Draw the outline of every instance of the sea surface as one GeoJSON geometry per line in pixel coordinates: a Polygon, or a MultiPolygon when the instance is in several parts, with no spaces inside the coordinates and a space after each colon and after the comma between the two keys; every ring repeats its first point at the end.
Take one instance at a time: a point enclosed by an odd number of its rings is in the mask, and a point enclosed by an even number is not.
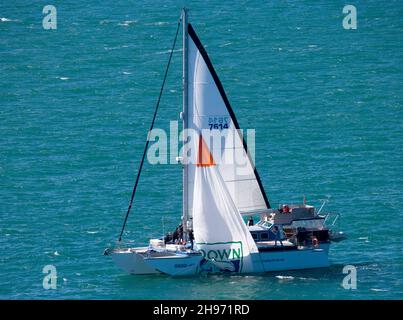
{"type": "MultiPolygon", "coordinates": [[[[403,299],[402,213],[403,203],[403,113],[402,109],[403,25],[403,3],[399,1],[354,1],[358,19],[356,31],[343,29],[343,1],[113,1],[16,1],[0,1],[0,299],[403,299]],[[121,227],[162,80],[182,5],[190,7],[190,19],[213,62],[242,128],[256,129],[255,155],[257,168],[272,206],[287,202],[301,202],[304,194],[309,203],[319,206],[323,199],[329,200],[324,210],[340,213],[338,228],[348,234],[349,239],[331,246],[331,268],[241,276],[206,276],[181,279],[164,276],[128,276],[118,269],[110,258],[102,255],[105,248],[114,245],[121,227]],[[42,8],[51,3],[57,8],[57,30],[44,30],[42,8]],[[344,265],[354,265],[357,271],[357,289],[348,290],[342,286],[344,265]],[[54,265],[57,271],[57,288],[46,290],[43,286],[45,265],[54,265]]],[[[176,227],[181,215],[181,168],[178,164],[155,165],[146,162],[124,238],[130,245],[145,245],[148,240],[176,227]]],[[[168,129],[170,121],[178,120],[181,109],[181,44],[180,40],[176,47],[155,127],[168,129]]]]}

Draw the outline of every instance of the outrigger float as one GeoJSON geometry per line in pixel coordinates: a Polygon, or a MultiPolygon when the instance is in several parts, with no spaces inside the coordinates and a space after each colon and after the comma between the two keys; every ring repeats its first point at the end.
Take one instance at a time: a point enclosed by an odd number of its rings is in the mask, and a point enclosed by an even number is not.
{"type": "MultiPolygon", "coordinates": [[[[161,273],[173,276],[193,275],[211,273],[249,273],[329,267],[328,255],[331,243],[340,241],[346,238],[344,234],[333,230],[338,215],[321,214],[324,203],[318,211],[312,206],[306,204],[304,199],[302,204],[283,205],[276,209],[271,208],[258,173],[252,161],[233,110],[208,55],[187,18],[187,12],[185,8],[178,24],[177,37],[181,21],[183,29],[183,109],[181,116],[184,131],[189,129],[184,141],[187,141],[189,149],[195,151],[190,155],[185,151],[179,159],[183,168],[183,209],[181,223],[174,233],[169,233],[164,239],[151,239],[148,246],[140,247],[123,247],[121,240],[137,186],[148,145],[147,141],[133,191],[131,201],[124,221],[117,247],[105,249],[105,255],[109,255],[121,269],[130,274],[156,274],[161,273]],[[211,137],[218,134],[223,142],[219,147],[211,143],[211,137]],[[244,160],[240,166],[238,161],[227,161],[234,158],[244,160]]],[[[153,126],[159,103],[158,101],[150,131],[153,126]]],[[[176,36],[170,58],[176,42],[176,36]]]]}

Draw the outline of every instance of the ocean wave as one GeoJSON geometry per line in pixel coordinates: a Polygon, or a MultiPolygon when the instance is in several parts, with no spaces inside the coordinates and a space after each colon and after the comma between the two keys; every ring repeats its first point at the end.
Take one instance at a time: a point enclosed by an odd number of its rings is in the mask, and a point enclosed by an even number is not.
{"type": "Polygon", "coordinates": [[[130,46],[128,45],[120,45],[122,46],[110,47],[104,47],[104,50],[108,50],[106,51],[112,50],[116,50],[124,48],[128,48],[130,46]]]}
{"type": "Polygon", "coordinates": [[[5,18],[6,17],[1,17],[0,20],[0,22],[17,22],[20,20],[5,18]]]}
{"type": "Polygon", "coordinates": [[[313,278],[299,277],[298,278],[299,280],[310,281],[317,281],[318,279],[313,278]]]}
{"type": "Polygon", "coordinates": [[[230,45],[234,43],[230,42],[226,42],[228,43],[225,43],[221,45],[218,46],[220,47],[225,47],[230,45]]]}
{"type": "Polygon", "coordinates": [[[117,24],[117,25],[122,26],[128,27],[129,26],[132,24],[138,23],[137,22],[137,20],[129,20],[122,22],[117,24]]]}
{"type": "MultiPolygon", "coordinates": [[[[155,53],[157,55],[171,53],[171,50],[166,50],[162,51],[159,51],[155,53]]],[[[176,52],[180,52],[184,51],[181,49],[177,49],[172,51],[175,53],[176,52]]]]}
{"type": "Polygon", "coordinates": [[[379,292],[387,292],[390,290],[375,288],[371,288],[370,290],[372,291],[379,292]]]}
{"type": "Polygon", "coordinates": [[[159,22],[147,23],[144,25],[149,26],[151,25],[152,26],[157,26],[166,25],[170,24],[170,22],[160,21],[159,22]]]}
{"type": "Polygon", "coordinates": [[[292,276],[286,276],[279,275],[275,276],[277,279],[286,280],[292,280],[295,278],[292,276]]]}

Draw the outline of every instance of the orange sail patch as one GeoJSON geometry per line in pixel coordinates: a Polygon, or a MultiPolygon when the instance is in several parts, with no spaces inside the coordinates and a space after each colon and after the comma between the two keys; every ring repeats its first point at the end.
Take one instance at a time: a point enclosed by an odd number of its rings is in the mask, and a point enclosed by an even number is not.
{"type": "Polygon", "coordinates": [[[213,157],[207,145],[201,135],[199,137],[199,142],[197,166],[199,167],[203,167],[214,166],[215,164],[213,157]]]}

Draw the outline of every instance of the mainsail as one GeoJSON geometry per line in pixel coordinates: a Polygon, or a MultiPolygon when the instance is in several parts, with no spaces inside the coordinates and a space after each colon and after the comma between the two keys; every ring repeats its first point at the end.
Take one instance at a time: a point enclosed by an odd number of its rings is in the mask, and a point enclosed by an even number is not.
{"type": "MultiPolygon", "coordinates": [[[[239,126],[219,79],[206,52],[196,34],[192,26],[188,23],[188,54],[187,58],[188,90],[188,105],[187,120],[188,127],[193,132],[189,133],[193,151],[197,149],[198,135],[201,131],[217,163],[215,170],[219,173],[223,180],[235,206],[241,214],[265,212],[270,206],[258,174],[247,150],[246,143],[239,131],[239,126]],[[221,146],[211,145],[211,140],[204,135],[209,132],[213,135],[219,135],[222,139],[217,140],[221,142],[221,146]]],[[[194,196],[196,172],[195,155],[187,155],[194,160],[186,165],[187,175],[187,209],[187,213],[190,218],[194,215],[194,196]]]]}

